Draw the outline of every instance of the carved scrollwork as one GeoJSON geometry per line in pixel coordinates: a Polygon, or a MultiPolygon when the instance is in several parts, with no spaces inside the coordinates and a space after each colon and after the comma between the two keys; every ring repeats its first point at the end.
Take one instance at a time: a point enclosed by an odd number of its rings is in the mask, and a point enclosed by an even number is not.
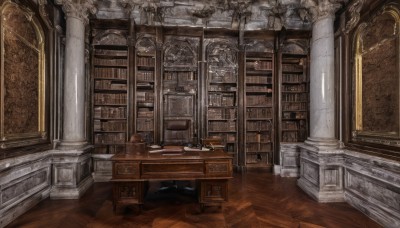
{"type": "Polygon", "coordinates": [[[139,38],[138,38],[135,46],[137,51],[140,53],[153,54],[155,54],[156,50],[156,45],[154,37],[143,36],[139,36],[139,38]]]}
{"type": "Polygon", "coordinates": [[[314,22],[327,17],[334,17],[336,11],[343,5],[340,3],[345,1],[343,0],[301,0],[300,5],[304,7],[307,11],[311,18],[311,21],[314,22]]]}
{"type": "Polygon", "coordinates": [[[274,43],[271,39],[271,41],[261,40],[256,40],[253,39],[249,40],[245,40],[246,51],[255,52],[264,52],[273,53],[274,51],[274,43]]]}
{"type": "Polygon", "coordinates": [[[293,54],[306,55],[308,52],[309,46],[309,42],[306,40],[291,40],[283,43],[282,49],[282,53],[289,54],[293,54]]]}
{"type": "Polygon", "coordinates": [[[190,40],[186,39],[182,40],[177,39],[173,39],[165,44],[164,47],[164,66],[167,67],[196,67],[197,65],[197,46],[191,43],[190,40]]]}
{"type": "Polygon", "coordinates": [[[360,12],[365,2],[365,0],[355,0],[350,6],[348,12],[349,10],[350,16],[350,20],[347,22],[345,27],[344,30],[345,33],[348,33],[356,26],[360,19],[360,12]]]}
{"type": "Polygon", "coordinates": [[[104,31],[94,32],[93,45],[127,45],[127,41],[126,34],[121,33],[121,31],[119,30],[106,30],[104,31]]]}
{"type": "Polygon", "coordinates": [[[50,29],[54,26],[53,25],[49,17],[49,16],[47,8],[47,0],[40,0],[38,1],[39,7],[39,13],[41,17],[45,23],[48,29],[50,29]]]}

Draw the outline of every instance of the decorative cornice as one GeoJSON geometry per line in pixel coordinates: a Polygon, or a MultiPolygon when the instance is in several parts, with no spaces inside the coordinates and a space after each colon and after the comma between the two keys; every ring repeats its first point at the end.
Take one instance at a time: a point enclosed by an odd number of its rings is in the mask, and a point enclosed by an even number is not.
{"type": "Polygon", "coordinates": [[[77,18],[81,20],[86,24],[88,24],[89,20],[89,12],[93,14],[97,13],[97,7],[96,9],[95,4],[96,0],[55,0],[56,5],[57,4],[62,5],[63,10],[67,17],[73,17],[77,18]]]}
{"type": "Polygon", "coordinates": [[[342,3],[343,3],[347,0],[300,0],[300,5],[306,9],[311,18],[312,23],[328,17],[333,17],[335,16],[335,12],[342,7],[342,3]]]}
{"type": "Polygon", "coordinates": [[[356,26],[360,19],[360,13],[363,6],[365,2],[365,0],[355,0],[349,7],[350,19],[346,24],[345,29],[344,27],[344,32],[347,34],[356,26]]]}

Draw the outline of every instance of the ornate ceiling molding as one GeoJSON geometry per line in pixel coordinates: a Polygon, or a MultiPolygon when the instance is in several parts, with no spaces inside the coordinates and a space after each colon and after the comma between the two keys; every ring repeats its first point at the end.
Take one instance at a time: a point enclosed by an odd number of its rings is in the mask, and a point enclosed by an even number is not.
{"type": "Polygon", "coordinates": [[[344,32],[347,34],[356,26],[360,19],[360,13],[363,6],[365,2],[365,0],[357,0],[353,2],[352,3],[349,7],[350,19],[346,24],[345,29],[344,27],[344,32]]]}

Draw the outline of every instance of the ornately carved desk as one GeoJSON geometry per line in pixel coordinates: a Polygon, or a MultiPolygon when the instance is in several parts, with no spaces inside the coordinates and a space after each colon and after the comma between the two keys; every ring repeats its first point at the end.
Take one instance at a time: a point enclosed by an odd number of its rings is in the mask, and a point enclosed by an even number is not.
{"type": "Polygon", "coordinates": [[[144,202],[144,197],[146,193],[148,181],[153,180],[196,180],[197,184],[198,197],[202,210],[205,206],[214,205],[219,206],[228,200],[228,181],[232,176],[232,157],[223,151],[185,151],[179,152],[174,150],[170,151],[164,149],[158,152],[153,152],[145,151],[141,152],[129,151],[129,146],[126,153],[121,153],[117,154],[112,157],[113,169],[113,175],[112,179],[113,185],[113,209],[115,211],[118,204],[133,204],[142,205],[144,202]]]}

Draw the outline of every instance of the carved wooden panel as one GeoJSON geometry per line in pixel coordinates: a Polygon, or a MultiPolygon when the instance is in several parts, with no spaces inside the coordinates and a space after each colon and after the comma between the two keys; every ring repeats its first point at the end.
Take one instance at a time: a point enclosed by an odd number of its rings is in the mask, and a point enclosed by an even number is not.
{"type": "Polygon", "coordinates": [[[195,38],[185,38],[171,37],[167,37],[167,41],[164,46],[164,67],[197,67],[198,51],[199,39],[195,38]]]}
{"type": "Polygon", "coordinates": [[[281,49],[282,53],[287,54],[291,54],[306,55],[308,54],[309,42],[308,40],[302,40],[298,39],[300,40],[292,40],[284,42],[282,47],[281,49]]]}
{"type": "Polygon", "coordinates": [[[165,95],[164,108],[164,116],[167,117],[192,117],[194,113],[194,96],[192,95],[176,94],[173,94],[169,95],[165,95]]]}
{"type": "Polygon", "coordinates": [[[141,165],[137,162],[116,162],[114,163],[113,172],[113,177],[117,179],[122,178],[139,178],[140,174],[140,170],[139,165],[141,165]]]}
{"type": "Polygon", "coordinates": [[[113,200],[114,208],[118,203],[125,204],[142,204],[144,196],[145,186],[144,182],[140,181],[132,181],[128,182],[114,182],[113,185],[113,194],[114,202],[113,200]]]}
{"type": "Polygon", "coordinates": [[[93,33],[94,37],[92,43],[94,45],[127,45],[126,32],[119,30],[115,30],[109,29],[111,30],[93,30],[93,33]]]}
{"type": "Polygon", "coordinates": [[[143,54],[147,54],[152,55],[156,53],[156,48],[155,41],[153,37],[142,36],[138,38],[136,44],[136,49],[139,53],[143,54]]]}
{"type": "Polygon", "coordinates": [[[262,52],[273,53],[275,49],[274,46],[274,42],[273,40],[269,41],[265,40],[247,39],[246,38],[244,42],[245,44],[247,53],[248,52],[262,52]]]}
{"type": "Polygon", "coordinates": [[[228,200],[228,189],[227,180],[208,180],[206,181],[200,181],[200,187],[201,191],[199,199],[200,203],[207,204],[219,203],[228,200]]]}
{"type": "Polygon", "coordinates": [[[232,174],[232,169],[231,162],[229,161],[223,161],[219,162],[206,162],[205,165],[206,171],[206,176],[216,176],[214,177],[221,176],[230,176],[231,172],[232,174]]]}

